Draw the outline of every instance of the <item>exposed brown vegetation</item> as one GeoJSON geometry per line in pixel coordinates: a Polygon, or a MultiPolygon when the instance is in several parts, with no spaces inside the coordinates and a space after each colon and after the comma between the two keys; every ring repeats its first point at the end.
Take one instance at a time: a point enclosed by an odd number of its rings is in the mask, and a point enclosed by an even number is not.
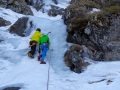
{"type": "Polygon", "coordinates": [[[120,57],[119,56],[120,54],[118,50],[119,45],[119,31],[120,26],[119,22],[120,18],[120,0],[71,0],[71,5],[65,10],[65,14],[63,16],[64,21],[67,26],[67,30],[68,34],[67,41],[73,43],[81,45],[85,45],[90,51],[89,50],[89,55],[91,59],[102,61],[103,60],[111,61],[112,60],[119,60],[120,57]],[[101,11],[93,11],[93,8],[99,9],[101,11]],[[113,42],[114,42],[118,43],[118,46],[116,43],[114,46],[113,42]],[[93,53],[90,53],[91,52],[93,53]]]}

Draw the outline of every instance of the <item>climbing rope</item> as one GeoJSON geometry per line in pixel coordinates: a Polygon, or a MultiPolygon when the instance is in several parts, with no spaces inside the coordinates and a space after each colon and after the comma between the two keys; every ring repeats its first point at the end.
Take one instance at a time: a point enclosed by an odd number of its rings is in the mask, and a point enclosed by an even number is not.
{"type": "MultiPolygon", "coordinates": [[[[47,79],[48,77],[47,82],[47,90],[49,90],[49,84],[50,80],[49,82],[50,76],[50,65],[51,57],[51,53],[53,49],[51,49],[50,52],[49,62],[48,71],[48,75],[47,79]]],[[[47,32],[49,33],[47,35],[51,34],[51,32],[47,32]]]]}
{"type": "Polygon", "coordinates": [[[49,83],[50,71],[50,59],[49,62],[48,71],[48,75],[47,86],[47,90],[49,89],[49,83]]]}
{"type": "Polygon", "coordinates": [[[49,90],[49,84],[50,80],[49,82],[50,74],[50,65],[51,57],[51,53],[53,49],[49,51],[51,52],[50,53],[49,64],[48,69],[48,73],[47,86],[47,90],[49,90]]]}

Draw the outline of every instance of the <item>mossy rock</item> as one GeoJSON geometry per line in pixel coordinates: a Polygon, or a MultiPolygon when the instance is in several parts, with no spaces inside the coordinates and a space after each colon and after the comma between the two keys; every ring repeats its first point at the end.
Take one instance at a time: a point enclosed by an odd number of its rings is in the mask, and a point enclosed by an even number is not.
{"type": "Polygon", "coordinates": [[[106,18],[106,16],[119,15],[120,15],[120,6],[111,6],[109,7],[108,7],[99,12],[97,16],[98,19],[102,20],[106,18]]]}
{"type": "Polygon", "coordinates": [[[85,18],[79,17],[81,18],[77,17],[75,17],[70,20],[71,24],[71,28],[75,30],[84,30],[86,27],[88,23],[88,20],[85,18]]]}
{"type": "Polygon", "coordinates": [[[120,6],[111,6],[107,8],[103,11],[107,13],[106,14],[112,15],[115,14],[120,14],[120,6]]]}

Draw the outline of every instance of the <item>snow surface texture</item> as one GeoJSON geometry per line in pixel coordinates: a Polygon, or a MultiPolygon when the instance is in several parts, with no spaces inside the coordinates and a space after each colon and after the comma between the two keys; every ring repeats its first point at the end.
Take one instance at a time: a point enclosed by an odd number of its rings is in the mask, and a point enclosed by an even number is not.
{"type": "MultiPolygon", "coordinates": [[[[20,37],[16,35],[8,33],[8,28],[11,26],[1,27],[0,28],[0,39],[5,40],[0,43],[0,90],[1,90],[6,87],[21,87],[21,89],[19,90],[47,90],[48,70],[49,64],[50,66],[50,71],[49,86],[49,90],[119,90],[120,88],[120,62],[94,62],[92,61],[87,58],[85,59],[91,61],[91,65],[82,73],[81,74],[77,74],[73,72],[70,71],[68,67],[65,66],[63,59],[64,53],[67,49],[68,48],[68,44],[65,40],[67,35],[66,31],[66,27],[63,22],[63,21],[60,16],[55,17],[55,18],[47,16],[46,14],[42,14],[41,12],[36,12],[33,8],[34,14],[36,16],[29,16],[31,22],[32,20],[35,26],[31,29],[33,30],[31,34],[27,37],[20,37]],[[37,60],[37,52],[34,59],[29,59],[31,58],[27,57],[27,53],[29,49],[29,45],[28,45],[30,37],[31,37],[37,27],[41,28],[43,33],[46,33],[51,32],[51,34],[49,34],[50,40],[51,42],[50,49],[48,52],[45,61],[48,63],[45,65],[41,65],[37,60]]],[[[12,21],[12,25],[20,16],[21,18],[23,15],[15,13],[12,10],[0,8],[0,16],[7,20],[12,21]]]]}

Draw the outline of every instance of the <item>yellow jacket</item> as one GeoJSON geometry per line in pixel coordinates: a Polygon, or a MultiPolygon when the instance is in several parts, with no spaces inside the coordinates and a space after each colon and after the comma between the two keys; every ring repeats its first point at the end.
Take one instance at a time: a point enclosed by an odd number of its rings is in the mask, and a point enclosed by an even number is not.
{"type": "Polygon", "coordinates": [[[30,37],[30,41],[36,41],[38,44],[39,39],[43,36],[42,35],[39,31],[35,31],[35,32],[31,38],[30,37]]]}

